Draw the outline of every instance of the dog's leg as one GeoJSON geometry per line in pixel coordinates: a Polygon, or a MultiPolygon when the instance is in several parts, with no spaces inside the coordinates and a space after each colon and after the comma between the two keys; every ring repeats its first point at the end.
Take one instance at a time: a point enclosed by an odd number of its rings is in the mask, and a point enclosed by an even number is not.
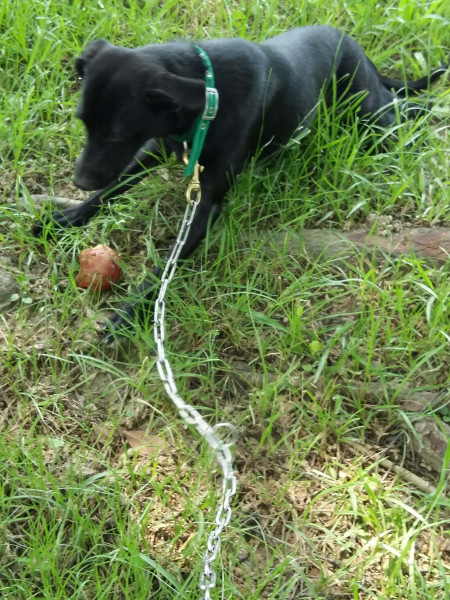
{"type": "MultiPolygon", "coordinates": [[[[205,237],[209,226],[213,224],[219,216],[221,208],[221,202],[229,187],[228,181],[223,180],[222,185],[218,185],[218,181],[212,177],[208,180],[201,179],[202,197],[195,214],[185,243],[179,255],[179,259],[186,259],[205,237]]],[[[158,265],[149,273],[135,291],[130,301],[121,305],[105,325],[104,338],[105,343],[112,343],[115,334],[133,325],[141,309],[150,309],[156,297],[160,283],[160,279],[164,266],[158,265]]],[[[163,257],[165,261],[169,256],[172,249],[163,257]]]]}
{"type": "Polygon", "coordinates": [[[148,170],[161,164],[162,153],[157,142],[153,140],[147,145],[145,150],[141,151],[120,176],[115,179],[109,186],[92,194],[88,199],[76,207],[61,211],[55,210],[48,219],[44,219],[36,223],[32,230],[33,235],[37,237],[41,235],[48,224],[53,224],[56,229],[63,229],[71,226],[76,227],[85,225],[100,209],[103,204],[107,202],[111,203],[148,175],[148,170]]]}

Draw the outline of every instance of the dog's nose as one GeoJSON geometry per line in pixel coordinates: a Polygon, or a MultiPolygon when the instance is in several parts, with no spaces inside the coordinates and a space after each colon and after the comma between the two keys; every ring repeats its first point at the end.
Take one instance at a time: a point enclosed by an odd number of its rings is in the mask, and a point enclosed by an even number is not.
{"type": "Polygon", "coordinates": [[[74,184],[80,189],[81,189],[85,191],[92,191],[97,190],[105,186],[98,186],[95,181],[88,178],[84,176],[75,176],[74,179],[74,184]]]}
{"type": "Polygon", "coordinates": [[[113,181],[114,177],[109,167],[107,167],[109,161],[106,160],[105,153],[101,153],[97,146],[88,143],[79,157],[76,161],[74,172],[74,182],[77,187],[83,190],[88,191],[98,190],[102,189],[108,185],[113,181]]]}
{"type": "Polygon", "coordinates": [[[86,191],[90,191],[102,189],[111,183],[112,179],[110,175],[101,171],[97,171],[90,168],[86,169],[82,164],[77,162],[75,167],[74,182],[77,187],[86,191]]]}

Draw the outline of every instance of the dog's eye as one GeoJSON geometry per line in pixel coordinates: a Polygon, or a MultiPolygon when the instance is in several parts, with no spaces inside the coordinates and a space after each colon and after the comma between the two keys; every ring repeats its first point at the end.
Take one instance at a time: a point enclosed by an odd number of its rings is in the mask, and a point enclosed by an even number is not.
{"type": "Polygon", "coordinates": [[[104,139],[109,139],[110,137],[110,130],[108,126],[104,124],[99,126],[99,131],[102,137],[106,138],[104,139]]]}
{"type": "Polygon", "coordinates": [[[105,124],[100,126],[99,129],[100,134],[103,139],[109,143],[112,143],[120,141],[119,137],[109,126],[105,124]]]}
{"type": "Polygon", "coordinates": [[[109,143],[118,143],[122,141],[122,138],[116,135],[110,134],[112,135],[107,136],[106,138],[109,143]]]}

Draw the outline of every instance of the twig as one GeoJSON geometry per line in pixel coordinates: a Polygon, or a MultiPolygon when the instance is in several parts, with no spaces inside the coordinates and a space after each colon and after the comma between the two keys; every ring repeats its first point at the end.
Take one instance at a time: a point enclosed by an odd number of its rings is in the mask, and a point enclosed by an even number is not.
{"type": "MultiPolygon", "coordinates": [[[[434,494],[436,491],[436,487],[429,483],[429,482],[413,473],[405,468],[395,464],[394,462],[387,458],[381,458],[379,462],[380,466],[389,471],[393,471],[401,477],[405,481],[411,484],[424,493],[429,494],[434,494]]],[[[362,454],[371,458],[374,456],[373,452],[361,444],[354,442],[350,442],[350,445],[362,454]]]]}

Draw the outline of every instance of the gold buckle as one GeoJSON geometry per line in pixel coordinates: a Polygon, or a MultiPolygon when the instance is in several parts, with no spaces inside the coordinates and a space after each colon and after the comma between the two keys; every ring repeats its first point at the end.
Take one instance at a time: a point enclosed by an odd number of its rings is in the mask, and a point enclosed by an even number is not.
{"type": "Polygon", "coordinates": [[[194,167],[194,173],[186,191],[186,198],[189,205],[191,205],[193,200],[191,196],[194,192],[196,195],[195,201],[199,202],[201,198],[201,188],[199,178],[200,173],[204,170],[204,167],[196,163],[194,167]]]}
{"type": "MultiPolygon", "coordinates": [[[[199,202],[201,198],[201,190],[199,178],[200,173],[204,170],[204,167],[198,164],[198,161],[194,167],[194,172],[191,179],[190,183],[188,185],[186,193],[186,198],[189,205],[192,205],[193,200],[191,196],[194,192],[196,195],[196,201],[199,202]]],[[[189,157],[187,141],[182,143],[184,148],[182,156],[184,164],[188,165],[189,161],[189,157]]]]}

